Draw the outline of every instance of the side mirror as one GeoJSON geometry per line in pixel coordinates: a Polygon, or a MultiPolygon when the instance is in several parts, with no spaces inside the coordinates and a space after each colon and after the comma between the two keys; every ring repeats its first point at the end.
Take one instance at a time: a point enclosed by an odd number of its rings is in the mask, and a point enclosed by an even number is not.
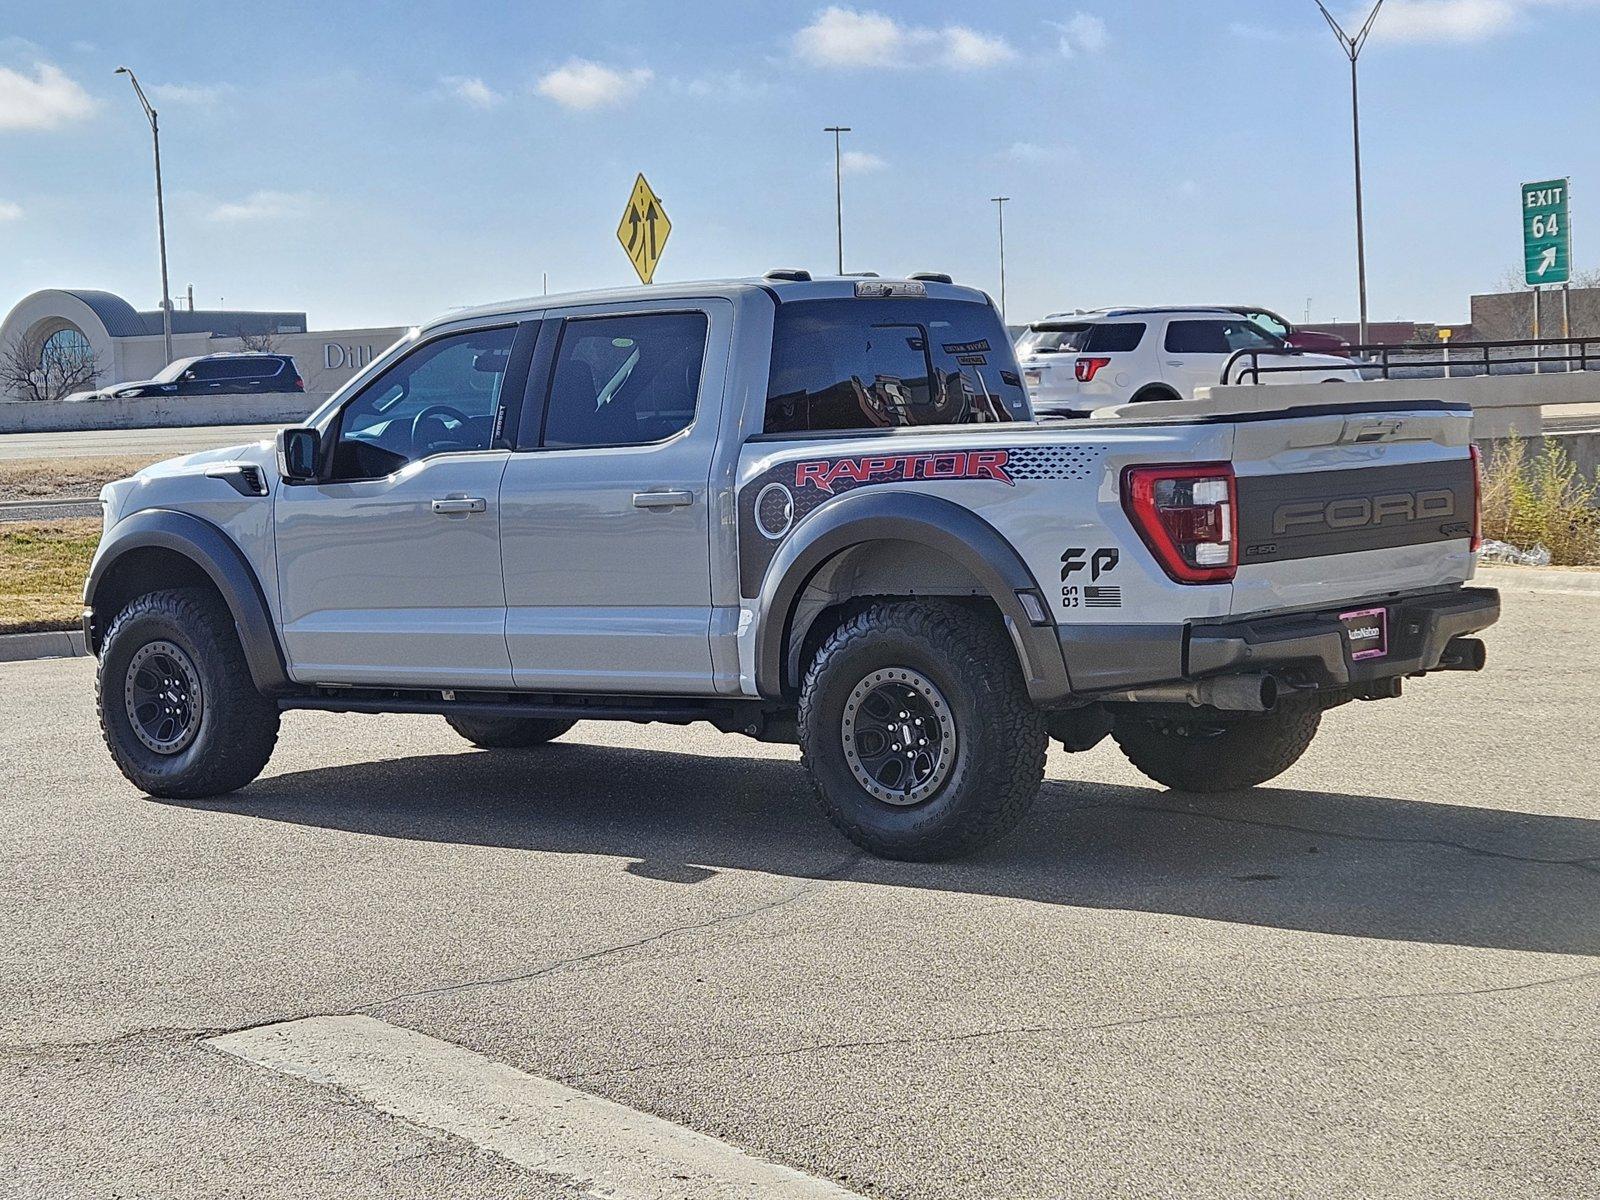
{"type": "Polygon", "coordinates": [[[320,433],[315,427],[291,427],[280,430],[277,435],[277,457],[280,477],[287,482],[311,482],[317,480],[320,451],[320,433]]]}

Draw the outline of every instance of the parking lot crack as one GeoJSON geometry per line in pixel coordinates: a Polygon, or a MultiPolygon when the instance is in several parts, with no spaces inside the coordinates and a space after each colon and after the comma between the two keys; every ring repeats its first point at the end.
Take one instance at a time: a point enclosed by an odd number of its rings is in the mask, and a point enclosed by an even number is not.
{"type": "Polygon", "coordinates": [[[1587,856],[1579,858],[1561,858],[1517,854],[1446,839],[1375,834],[1314,827],[1220,814],[1197,809],[1179,809],[1158,805],[1116,802],[1074,805],[1073,812],[1101,809],[1120,809],[1214,821],[1220,823],[1296,833],[1318,837],[1383,844],[1429,846],[1457,851],[1486,858],[1539,866],[1567,866],[1600,875],[1600,856],[1587,856]]]}
{"type": "Polygon", "coordinates": [[[1384,1003],[1493,996],[1600,979],[1600,968],[1576,973],[1483,988],[1344,995],[1317,997],[1251,1007],[1184,1010],[1095,1023],[1077,1024],[1023,1024],[941,1035],[912,1035],[884,1038],[818,1042],[758,1051],[657,1061],[556,1077],[560,1083],[574,1084],[646,1072],[840,1051],[942,1045],[1018,1036],[1069,1036],[1154,1025],[1254,1016],[1361,1003],[1384,1003]]]}
{"type": "Polygon", "coordinates": [[[395,995],[356,1006],[350,1012],[367,1012],[389,1005],[481,988],[505,986],[528,982],[562,971],[582,968],[593,963],[680,936],[700,934],[734,925],[783,908],[808,897],[828,884],[843,880],[864,855],[856,851],[821,874],[804,878],[800,885],[781,896],[749,907],[703,920],[669,927],[645,936],[552,961],[528,970],[505,975],[470,980],[395,995]]]}

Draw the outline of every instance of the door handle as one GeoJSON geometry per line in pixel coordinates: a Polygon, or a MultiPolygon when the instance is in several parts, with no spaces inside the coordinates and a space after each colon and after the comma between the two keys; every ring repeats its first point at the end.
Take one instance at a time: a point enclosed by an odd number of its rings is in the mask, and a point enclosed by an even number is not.
{"type": "Polygon", "coordinates": [[[1184,360],[1166,360],[1166,365],[1175,366],[1181,366],[1185,365],[1184,360]]]}
{"type": "Polygon", "coordinates": [[[693,501],[693,492],[686,490],[660,490],[632,494],[633,507],[646,509],[680,507],[691,505],[693,501]]]}
{"type": "Polygon", "coordinates": [[[435,498],[431,502],[432,513],[443,515],[479,513],[486,511],[486,500],[482,498],[462,497],[435,498]]]}

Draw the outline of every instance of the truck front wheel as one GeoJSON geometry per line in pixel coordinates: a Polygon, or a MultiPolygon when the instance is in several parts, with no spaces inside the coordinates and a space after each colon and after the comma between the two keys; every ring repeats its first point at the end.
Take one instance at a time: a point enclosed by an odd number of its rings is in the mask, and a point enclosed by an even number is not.
{"type": "Polygon", "coordinates": [[[1147,777],[1174,790],[1200,793],[1221,792],[1248,788],[1272,779],[1294,764],[1309,746],[1318,729],[1322,710],[1314,701],[1285,700],[1271,713],[1223,717],[1186,714],[1175,718],[1118,713],[1112,734],[1130,762],[1147,777]]]}
{"type": "Polygon", "coordinates": [[[483,749],[504,749],[527,748],[543,744],[565,733],[573,727],[576,721],[552,718],[451,715],[445,718],[451,728],[471,743],[483,749]]]}
{"type": "Polygon", "coordinates": [[[280,728],[278,706],[255,689],[230,612],[217,595],[196,587],[152,592],[135,598],[115,617],[101,647],[97,677],[97,699],[102,732],[113,759],[124,775],[146,794],[164,798],[195,799],[231,792],[253,781],[269,760],[280,728]]]}
{"type": "Polygon", "coordinates": [[[844,835],[873,854],[892,859],[934,861],[973,850],[1010,832],[1026,815],[1041,782],[1048,741],[1044,718],[1030,703],[1015,652],[998,627],[959,604],[931,601],[877,602],[846,620],[825,639],[810,663],[800,692],[799,725],[802,756],[823,812],[844,835]]]}

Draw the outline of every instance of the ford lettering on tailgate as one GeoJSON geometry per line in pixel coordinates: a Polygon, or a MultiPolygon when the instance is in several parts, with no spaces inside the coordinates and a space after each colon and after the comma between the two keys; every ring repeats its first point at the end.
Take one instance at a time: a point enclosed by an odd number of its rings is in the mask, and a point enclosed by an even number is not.
{"type": "Polygon", "coordinates": [[[1449,461],[1265,476],[1248,476],[1238,479],[1241,565],[1347,553],[1471,537],[1474,480],[1471,460],[1465,457],[1449,461]]]}

